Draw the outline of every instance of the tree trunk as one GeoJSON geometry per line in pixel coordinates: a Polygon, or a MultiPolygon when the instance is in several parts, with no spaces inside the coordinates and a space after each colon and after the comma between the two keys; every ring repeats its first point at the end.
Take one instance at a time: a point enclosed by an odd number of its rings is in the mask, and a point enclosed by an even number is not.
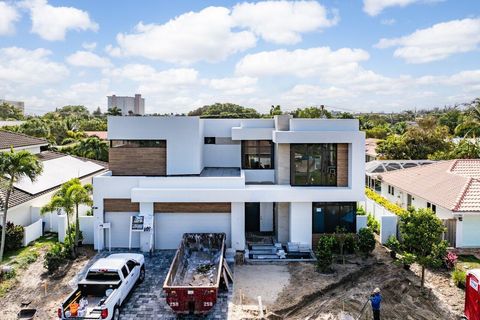
{"type": "Polygon", "coordinates": [[[76,219],[75,226],[75,241],[74,248],[75,246],[75,251],[77,251],[78,242],[79,238],[79,206],[80,205],[76,204],[76,213],[75,211],[76,216],[75,221],[76,219]]]}
{"type": "Polygon", "coordinates": [[[76,257],[73,243],[73,239],[71,237],[71,232],[69,232],[70,224],[69,214],[70,213],[66,212],[67,223],[67,227],[66,232],[67,232],[66,236],[67,236],[69,240],[71,245],[70,250],[71,257],[74,258],[76,257]]]}
{"type": "Polygon", "coordinates": [[[424,288],[425,276],[425,268],[426,267],[422,266],[421,279],[421,286],[422,290],[424,288]]]}
{"type": "Polygon", "coordinates": [[[9,205],[9,200],[13,186],[13,178],[12,178],[7,189],[7,191],[4,206],[4,210],[2,222],[1,244],[0,247],[0,263],[1,261],[2,263],[4,254],[6,237],[7,218],[7,214],[9,205]]]}

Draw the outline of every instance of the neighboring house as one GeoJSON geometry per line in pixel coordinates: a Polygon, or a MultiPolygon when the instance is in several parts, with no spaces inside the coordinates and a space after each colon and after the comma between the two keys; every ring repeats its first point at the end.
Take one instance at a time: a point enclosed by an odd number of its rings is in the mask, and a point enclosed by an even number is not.
{"type": "Polygon", "coordinates": [[[418,208],[431,208],[447,227],[445,238],[452,246],[461,248],[480,247],[480,159],[460,159],[459,160],[441,161],[433,164],[401,170],[381,174],[381,195],[404,208],[411,206],[418,208]]]}
{"type": "Polygon", "coordinates": [[[141,94],[135,94],[135,97],[123,96],[118,96],[114,95],[110,96],[107,96],[107,108],[109,109],[115,107],[119,108],[123,115],[127,115],[131,114],[136,115],[145,115],[145,99],[141,97],[141,94]]]}
{"type": "Polygon", "coordinates": [[[372,161],[377,160],[378,155],[376,151],[376,148],[379,140],[381,139],[371,138],[367,138],[365,141],[365,161],[368,162],[372,161]]]}
{"type": "Polygon", "coordinates": [[[102,140],[107,140],[107,131],[85,131],[84,133],[89,137],[97,137],[102,140]]]}
{"type": "Polygon", "coordinates": [[[95,247],[99,249],[111,247],[140,247],[143,251],[177,248],[184,232],[224,232],[227,236],[227,245],[237,250],[244,250],[247,236],[261,234],[273,235],[278,242],[297,242],[311,247],[321,233],[334,232],[337,225],[356,232],[356,202],[364,200],[364,133],[359,130],[358,120],[294,119],[286,115],[268,119],[201,119],[197,117],[108,117],[108,137],[110,141],[109,161],[110,171],[93,179],[94,215],[96,219],[95,247]]]}
{"type": "Polygon", "coordinates": [[[21,110],[23,115],[25,111],[25,105],[23,101],[16,101],[0,99],[0,104],[1,104],[5,103],[13,106],[21,110]]]}
{"type": "MultiPolygon", "coordinates": [[[[80,178],[83,183],[91,183],[92,177],[103,172],[108,168],[108,164],[103,162],[77,157],[55,152],[47,151],[40,151],[48,145],[47,140],[32,137],[22,134],[0,131],[0,152],[10,151],[13,146],[15,151],[26,150],[36,155],[43,165],[43,173],[32,183],[28,178],[23,178],[14,184],[15,189],[11,195],[7,220],[19,225],[27,226],[35,222],[42,217],[46,223],[46,230],[56,231],[55,216],[49,214],[43,217],[40,214],[40,208],[50,201],[50,199],[54,192],[58,190],[63,183],[73,178],[80,178]]],[[[91,208],[82,207],[81,213],[84,214],[91,208]]],[[[0,189],[0,196],[4,196],[5,190],[0,189]]],[[[0,218],[3,213],[3,208],[0,204],[0,218]]]]}
{"type": "Polygon", "coordinates": [[[405,169],[425,165],[435,163],[435,161],[429,160],[374,160],[366,163],[365,170],[365,185],[379,193],[381,192],[381,184],[380,175],[384,173],[401,169],[405,169]]]}

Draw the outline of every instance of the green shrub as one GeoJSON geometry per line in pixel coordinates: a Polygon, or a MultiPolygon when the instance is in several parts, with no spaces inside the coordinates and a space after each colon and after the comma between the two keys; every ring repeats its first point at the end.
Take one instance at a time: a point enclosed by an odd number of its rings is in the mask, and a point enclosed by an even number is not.
{"type": "Polygon", "coordinates": [[[398,253],[400,252],[400,243],[396,237],[395,235],[391,235],[388,239],[386,243],[385,244],[386,247],[395,252],[398,253]]]}
{"type": "Polygon", "coordinates": [[[47,272],[51,274],[57,270],[63,265],[67,262],[67,257],[69,257],[69,252],[66,247],[66,246],[60,243],[56,243],[51,246],[51,248],[45,253],[44,267],[49,271],[47,272]]]}
{"type": "Polygon", "coordinates": [[[358,250],[358,237],[356,233],[347,233],[345,241],[344,250],[346,253],[353,254],[357,252],[358,250]]]}
{"type": "Polygon", "coordinates": [[[374,216],[370,214],[368,214],[367,219],[367,225],[374,233],[379,234],[380,234],[380,223],[376,220],[374,216]]]}
{"type": "Polygon", "coordinates": [[[402,256],[402,258],[400,260],[403,264],[409,266],[413,264],[415,262],[416,258],[414,254],[408,253],[404,253],[402,256]]]}
{"type": "MultiPolygon", "coordinates": [[[[71,252],[71,251],[75,237],[75,224],[73,224],[69,226],[67,230],[67,233],[64,240],[64,245],[67,252],[71,252]]],[[[79,236],[78,241],[81,242],[83,241],[83,234],[81,230],[79,232],[79,236]]]]}
{"type": "MultiPolygon", "coordinates": [[[[22,247],[23,243],[24,230],[23,226],[17,225],[15,225],[11,222],[7,222],[6,235],[5,251],[11,251],[16,250],[22,247]]],[[[2,231],[2,226],[0,226],[0,235],[2,231]]]]}
{"type": "Polygon", "coordinates": [[[460,269],[457,268],[451,273],[452,279],[456,286],[457,286],[460,288],[465,288],[466,282],[466,272],[460,269]]]}
{"type": "Polygon", "coordinates": [[[358,237],[358,243],[359,251],[365,255],[366,256],[367,256],[374,250],[375,246],[375,238],[372,229],[368,228],[362,228],[359,230],[358,237]]]}
{"type": "Polygon", "coordinates": [[[331,272],[331,265],[333,262],[333,249],[335,245],[335,237],[332,235],[325,234],[320,236],[317,247],[316,256],[317,254],[317,268],[322,272],[331,272]]]}
{"type": "Polygon", "coordinates": [[[357,209],[356,214],[358,215],[362,215],[360,216],[366,215],[366,211],[365,211],[364,207],[360,206],[357,209]]]}

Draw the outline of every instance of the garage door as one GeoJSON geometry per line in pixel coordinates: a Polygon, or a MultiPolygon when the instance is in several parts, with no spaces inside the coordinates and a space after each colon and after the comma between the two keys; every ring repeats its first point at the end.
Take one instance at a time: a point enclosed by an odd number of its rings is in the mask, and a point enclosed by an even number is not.
{"type": "MultiPolygon", "coordinates": [[[[111,227],[112,235],[111,233],[112,248],[128,248],[129,242],[129,237],[130,217],[138,214],[139,213],[127,212],[106,212],[104,216],[104,222],[111,223],[111,227]]],[[[140,248],[140,234],[137,232],[132,232],[132,248],[140,248]]],[[[105,231],[105,247],[108,248],[108,232],[110,231],[105,231]]]]}
{"type": "Polygon", "coordinates": [[[230,242],[230,213],[155,213],[155,249],[177,249],[184,233],[192,233],[197,232],[201,233],[218,232],[224,232],[227,236],[227,247],[230,242]]]}

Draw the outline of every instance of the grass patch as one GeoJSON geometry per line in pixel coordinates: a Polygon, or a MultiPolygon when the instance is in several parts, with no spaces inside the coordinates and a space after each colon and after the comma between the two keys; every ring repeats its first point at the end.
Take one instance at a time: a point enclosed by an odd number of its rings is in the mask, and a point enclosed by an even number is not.
{"type": "Polygon", "coordinates": [[[47,249],[55,243],[58,242],[56,234],[48,234],[41,237],[34,242],[29,246],[20,248],[17,250],[6,252],[4,256],[4,259],[0,265],[11,265],[15,271],[6,278],[0,280],[0,298],[4,296],[17,282],[17,276],[21,270],[27,269],[29,265],[37,260],[40,255],[40,252],[47,249]]]}
{"type": "Polygon", "coordinates": [[[480,259],[479,259],[472,255],[460,255],[462,256],[458,256],[457,263],[457,268],[462,269],[460,270],[467,271],[472,269],[476,269],[480,268],[480,259]]]}

